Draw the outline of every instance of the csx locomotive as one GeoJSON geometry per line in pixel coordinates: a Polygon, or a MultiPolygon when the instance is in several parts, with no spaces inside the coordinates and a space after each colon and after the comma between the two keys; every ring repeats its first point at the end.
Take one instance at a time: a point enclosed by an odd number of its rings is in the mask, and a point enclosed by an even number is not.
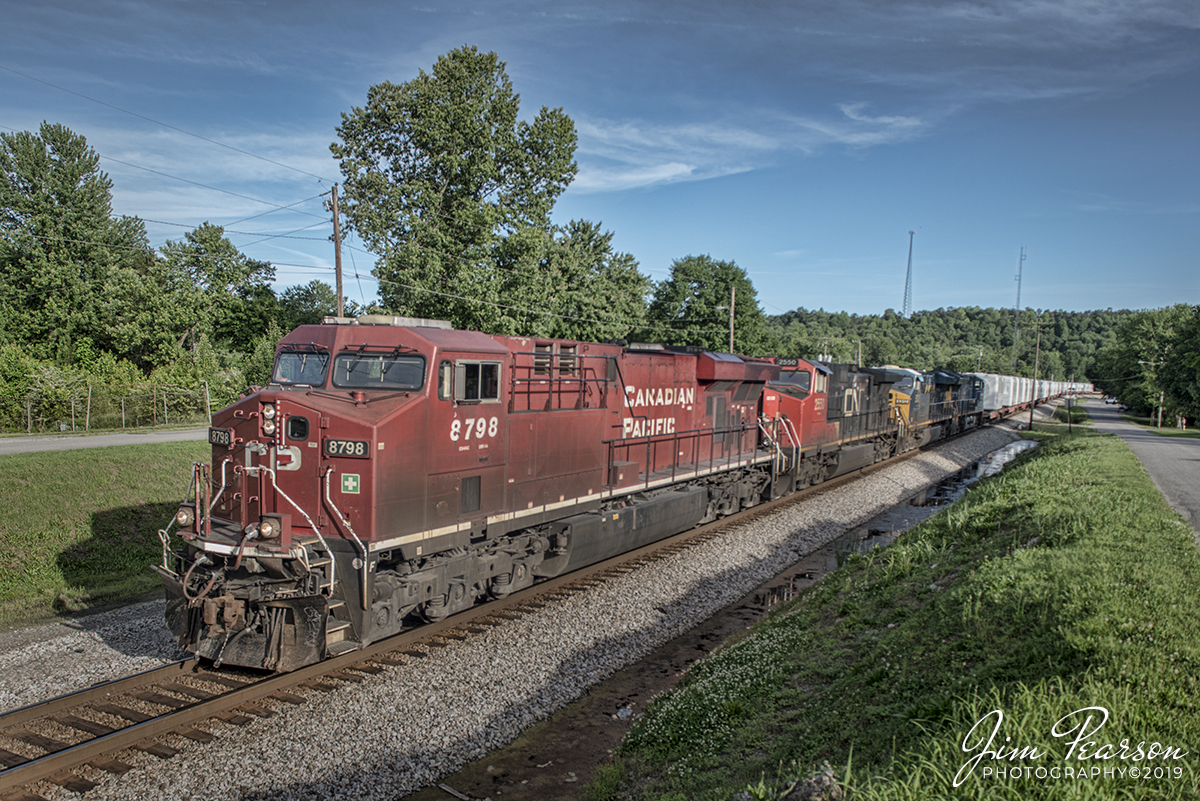
{"type": "Polygon", "coordinates": [[[435,620],[569,571],[978,425],[996,410],[986,408],[987,382],[981,377],[742,357],[700,349],[499,336],[454,329],[446,322],[368,315],[297,328],[278,344],[271,382],[215,414],[209,432],[213,461],[193,466],[191,487],[171,526],[161,532],[168,627],[186,650],[217,663],[286,671],[361,647],[421,620],[435,620]]]}

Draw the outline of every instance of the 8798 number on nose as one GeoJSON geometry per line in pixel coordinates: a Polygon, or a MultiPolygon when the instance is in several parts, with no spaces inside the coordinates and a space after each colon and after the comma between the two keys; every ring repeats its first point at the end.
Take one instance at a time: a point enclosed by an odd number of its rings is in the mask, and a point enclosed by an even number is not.
{"type": "Polygon", "coordinates": [[[336,456],[362,458],[367,458],[369,455],[368,443],[365,441],[343,440],[337,439],[325,439],[325,453],[329,456],[336,456]]]}

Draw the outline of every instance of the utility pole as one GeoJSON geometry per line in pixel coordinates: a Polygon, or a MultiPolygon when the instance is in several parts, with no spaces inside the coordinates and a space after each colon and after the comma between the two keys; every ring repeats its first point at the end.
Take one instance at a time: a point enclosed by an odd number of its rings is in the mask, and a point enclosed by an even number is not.
{"type": "Polygon", "coordinates": [[[1074,384],[1074,374],[1072,374],[1070,380],[1071,387],[1068,391],[1067,398],[1068,434],[1072,433],[1073,400],[1075,395],[1073,386],[1074,384]]]}
{"type": "Polygon", "coordinates": [[[1012,370],[1015,374],[1018,351],[1019,331],[1020,299],[1023,262],[1026,260],[1025,248],[1023,245],[1021,248],[1015,279],[1017,283],[1017,293],[1016,304],[1014,310],[1014,338],[1012,362],[1012,370]]]}
{"type": "Polygon", "coordinates": [[[903,304],[902,315],[906,319],[910,317],[912,309],[912,259],[914,231],[910,231],[910,245],[909,249],[905,291],[903,304]]]}
{"type": "Polygon", "coordinates": [[[344,316],[344,309],[343,292],[340,235],[340,220],[337,190],[339,186],[335,183],[332,189],[332,205],[334,232],[336,277],[337,313],[338,318],[344,316]]]}
{"type": "Polygon", "coordinates": [[[729,353],[734,354],[734,320],[736,292],[736,285],[731,285],[731,298],[729,310],[729,353]]]}
{"type": "Polygon", "coordinates": [[[1040,312],[1038,312],[1037,331],[1037,344],[1035,350],[1035,362],[1034,366],[1031,393],[1030,418],[1028,430],[1033,431],[1033,426],[1034,412],[1037,388],[1037,381],[1038,365],[1040,353],[1040,312]]]}
{"type": "MultiPolygon", "coordinates": [[[[1160,388],[1160,400],[1157,413],[1157,427],[1161,429],[1163,408],[1165,401],[1165,390],[1160,388]]],[[[1161,359],[1155,362],[1139,360],[1137,364],[1144,365],[1149,365],[1153,367],[1163,366],[1166,363],[1161,359]]],[[[1157,374],[1157,369],[1152,374],[1154,378],[1154,383],[1158,383],[1157,374]]],[[[1153,420],[1154,415],[1151,416],[1153,420]]]]}

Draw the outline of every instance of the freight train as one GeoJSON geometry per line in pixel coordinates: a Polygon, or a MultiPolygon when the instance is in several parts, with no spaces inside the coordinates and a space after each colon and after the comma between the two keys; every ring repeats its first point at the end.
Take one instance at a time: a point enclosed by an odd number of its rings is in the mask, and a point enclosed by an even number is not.
{"type": "MultiPolygon", "coordinates": [[[[696,348],[487,335],[431,320],[368,316],[300,327],[279,341],[270,385],[254,389],[212,417],[212,461],[194,464],[189,491],[162,539],[167,624],[182,648],[215,663],[287,671],[353,650],[419,622],[435,620],[673,534],[972,428],[1021,405],[1020,386],[1000,387],[994,377],[743,357],[696,348]]],[[[1065,385],[1030,386],[1030,402],[1055,396],[1065,385]]]]}

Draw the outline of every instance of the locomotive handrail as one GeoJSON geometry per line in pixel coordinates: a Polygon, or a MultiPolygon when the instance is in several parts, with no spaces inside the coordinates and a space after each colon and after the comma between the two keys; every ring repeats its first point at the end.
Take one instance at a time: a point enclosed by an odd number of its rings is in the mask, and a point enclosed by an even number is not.
{"type": "MultiPolygon", "coordinates": [[[[581,404],[590,385],[611,384],[611,379],[598,377],[597,368],[587,363],[602,360],[606,362],[614,360],[613,356],[575,353],[514,351],[511,355],[509,384],[510,388],[509,412],[515,412],[515,400],[519,395],[529,402],[535,395],[542,396],[542,392],[533,393],[527,388],[539,385],[546,385],[547,409],[551,409],[550,399],[557,395],[560,399],[566,395],[575,397],[577,403],[581,404]],[[533,357],[532,363],[518,364],[519,356],[533,357]],[[571,372],[564,372],[562,365],[568,361],[572,363],[571,372]],[[536,360],[544,360],[541,364],[536,360]]],[[[566,409],[561,403],[554,409],[566,409]]]]}
{"type": "MultiPolygon", "coordinates": [[[[319,529],[308,513],[278,486],[276,480],[274,472],[270,467],[257,467],[256,469],[264,471],[270,476],[272,485],[276,492],[282,497],[306,519],[324,549],[332,557],[333,553],[319,529]]],[[[310,572],[312,568],[307,557],[307,549],[301,546],[301,552],[305,566],[310,572]]],[[[329,590],[332,595],[332,583],[329,590]]]]}
{"type": "Polygon", "coordinates": [[[333,472],[331,467],[325,474],[325,497],[328,504],[337,515],[342,524],[351,535],[362,552],[361,604],[364,611],[370,608],[368,596],[369,558],[368,550],[332,500],[330,493],[330,478],[333,472]]]}
{"type": "MultiPolygon", "coordinates": [[[[663,466],[662,470],[671,469],[670,477],[672,481],[676,479],[680,468],[688,463],[698,470],[701,466],[701,439],[707,437],[709,441],[707,467],[710,472],[716,462],[715,447],[717,435],[723,436],[736,432],[743,436],[747,431],[756,430],[756,424],[741,424],[739,425],[695,429],[667,434],[605,440],[600,443],[608,446],[608,462],[610,469],[615,461],[615,454],[618,448],[629,450],[646,446],[645,478],[641,481],[648,489],[653,479],[654,461],[658,446],[668,444],[672,445],[672,458],[670,464],[663,466]],[[680,439],[694,441],[691,462],[678,459],[680,439]]],[[[740,436],[737,452],[729,455],[726,466],[739,466],[753,461],[753,451],[747,453],[741,449],[740,436]]]]}

